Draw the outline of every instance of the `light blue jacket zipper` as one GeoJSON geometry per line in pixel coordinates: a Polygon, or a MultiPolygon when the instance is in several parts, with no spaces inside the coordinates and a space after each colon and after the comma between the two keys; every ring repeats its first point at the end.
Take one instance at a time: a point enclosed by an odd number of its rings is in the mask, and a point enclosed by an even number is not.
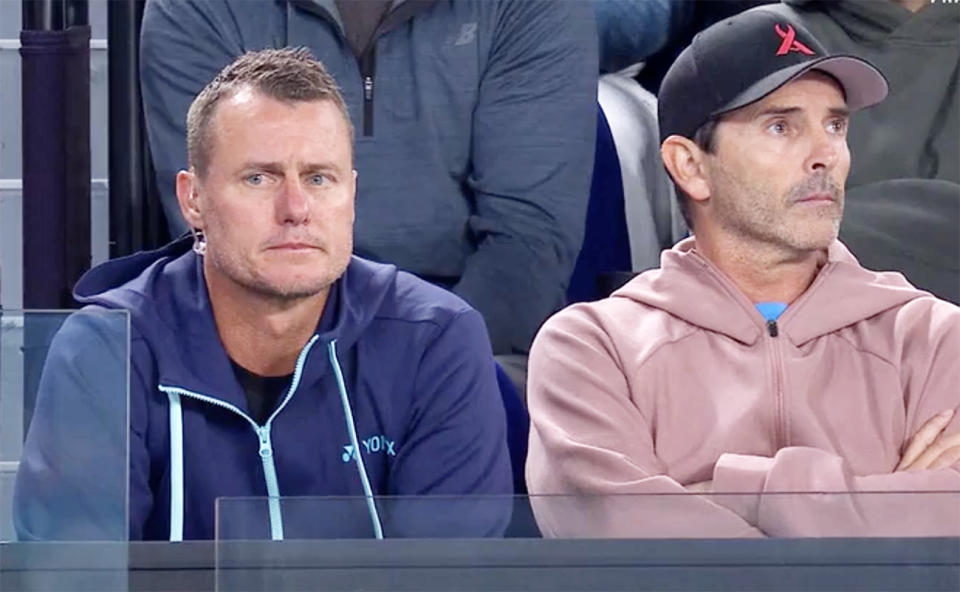
{"type": "Polygon", "coordinates": [[[158,389],[168,395],[170,420],[170,541],[183,541],[183,499],[184,493],[182,411],[180,397],[184,396],[192,398],[227,409],[244,418],[251,424],[259,440],[259,454],[262,461],[268,497],[271,534],[272,540],[282,540],[284,536],[280,503],[280,493],[276,473],[271,442],[271,427],[273,419],[282,411],[298,387],[307,355],[320,336],[314,335],[299,354],[291,384],[282,402],[261,427],[244,412],[235,406],[216,398],[173,386],[159,385],[158,389]]]}

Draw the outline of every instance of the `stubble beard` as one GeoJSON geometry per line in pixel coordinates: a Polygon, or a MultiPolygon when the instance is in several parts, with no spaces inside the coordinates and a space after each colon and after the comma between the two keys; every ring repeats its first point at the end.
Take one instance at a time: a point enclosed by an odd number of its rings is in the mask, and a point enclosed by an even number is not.
{"type": "Polygon", "coordinates": [[[717,221],[731,233],[747,241],[762,244],[779,245],[789,250],[801,252],[825,249],[837,238],[843,211],[843,189],[826,175],[818,174],[811,175],[793,187],[784,196],[772,196],[761,187],[748,187],[721,167],[718,168],[719,188],[726,195],[735,195],[739,197],[718,200],[714,208],[717,221]],[[797,219],[792,209],[806,206],[794,203],[799,199],[815,192],[828,193],[834,201],[828,206],[821,206],[808,217],[797,219]]]}
{"type": "Polygon", "coordinates": [[[225,256],[216,249],[208,245],[206,257],[217,272],[236,284],[266,300],[285,305],[311,298],[329,289],[332,284],[343,275],[349,261],[349,256],[344,262],[328,260],[328,264],[332,267],[329,272],[313,278],[283,285],[279,285],[260,274],[254,269],[230,256],[225,256]]]}

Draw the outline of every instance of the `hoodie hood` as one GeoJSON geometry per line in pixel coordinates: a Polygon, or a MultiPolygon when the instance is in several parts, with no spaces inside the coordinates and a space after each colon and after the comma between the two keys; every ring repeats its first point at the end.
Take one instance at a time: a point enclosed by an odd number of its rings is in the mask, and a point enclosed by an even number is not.
{"type": "MultiPolygon", "coordinates": [[[[132,339],[144,338],[155,347],[154,356],[168,358],[159,367],[163,369],[159,377],[159,383],[219,397],[241,408],[245,405],[237,388],[230,361],[219,340],[204,279],[202,258],[192,251],[193,237],[185,236],[159,249],[108,261],[85,273],[75,286],[74,296],[80,303],[114,309],[124,309],[130,311],[132,339]]],[[[338,352],[344,352],[354,345],[366,326],[371,322],[395,280],[397,268],[353,257],[346,271],[331,287],[331,294],[317,327],[328,328],[318,335],[321,342],[326,343],[336,339],[338,352]]],[[[302,380],[303,384],[313,384],[330,370],[326,364],[311,364],[302,380]]]]}
{"type": "MultiPolygon", "coordinates": [[[[694,238],[688,238],[661,255],[661,268],[638,276],[612,295],[617,298],[626,298],[664,311],[693,325],[722,334],[748,345],[754,344],[766,330],[766,321],[750,301],[723,272],[696,251],[694,238]]],[[[863,269],[844,245],[836,240],[828,250],[828,259],[808,289],[790,305],[777,322],[780,332],[786,335],[796,347],[817,337],[833,332],[928,294],[913,287],[901,274],[889,272],[878,273],[863,269]]]]}

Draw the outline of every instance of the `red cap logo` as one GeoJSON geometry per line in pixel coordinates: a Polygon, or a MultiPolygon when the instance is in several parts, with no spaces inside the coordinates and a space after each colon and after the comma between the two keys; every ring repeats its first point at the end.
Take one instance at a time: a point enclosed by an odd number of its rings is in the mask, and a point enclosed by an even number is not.
{"type": "Polygon", "coordinates": [[[796,33],[793,27],[788,24],[786,31],[782,30],[779,24],[775,24],[775,31],[783,41],[776,53],[777,56],[787,55],[790,52],[799,52],[805,55],[812,56],[816,54],[809,48],[796,39],[796,33]]]}

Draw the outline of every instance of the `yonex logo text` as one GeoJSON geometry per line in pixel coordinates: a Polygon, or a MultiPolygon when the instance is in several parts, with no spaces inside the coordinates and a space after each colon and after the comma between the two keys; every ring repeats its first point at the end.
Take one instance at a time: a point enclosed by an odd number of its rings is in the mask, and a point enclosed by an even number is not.
{"type": "MultiPolygon", "coordinates": [[[[395,442],[386,438],[384,435],[372,436],[360,441],[361,446],[365,454],[369,455],[382,452],[389,456],[396,456],[395,447],[395,442]]],[[[356,456],[356,451],[352,445],[344,445],[341,457],[342,461],[346,463],[356,456]]]]}

